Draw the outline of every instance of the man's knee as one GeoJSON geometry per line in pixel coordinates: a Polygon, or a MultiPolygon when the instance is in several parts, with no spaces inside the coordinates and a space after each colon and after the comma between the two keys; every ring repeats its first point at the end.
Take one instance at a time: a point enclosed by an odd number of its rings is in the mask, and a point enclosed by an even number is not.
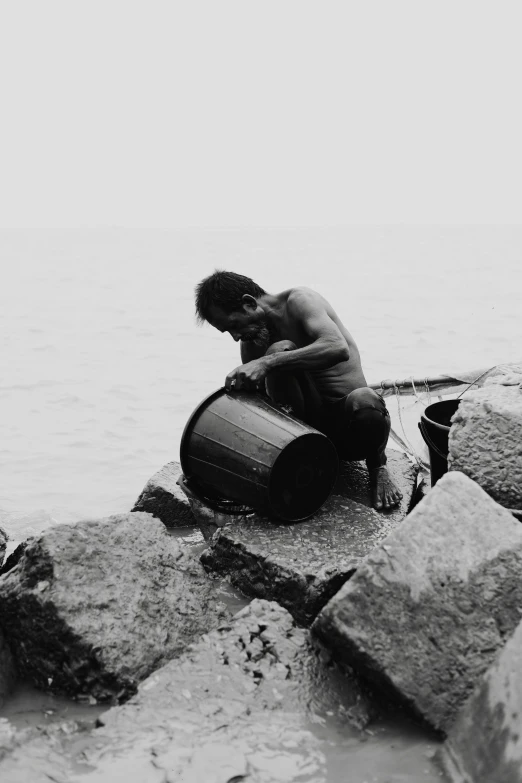
{"type": "Polygon", "coordinates": [[[280,340],[270,345],[267,350],[265,354],[266,356],[282,352],[296,350],[297,346],[292,341],[288,340],[280,340]]]}
{"type": "Polygon", "coordinates": [[[377,392],[369,387],[362,387],[352,391],[347,397],[346,402],[348,410],[351,415],[364,410],[375,410],[384,415],[389,415],[383,399],[377,392]]]}
{"type": "Polygon", "coordinates": [[[341,458],[349,460],[372,459],[379,465],[385,464],[386,460],[384,452],[388,440],[390,429],[390,419],[383,398],[368,386],[353,391],[345,400],[345,414],[349,423],[338,446],[341,458]]]}

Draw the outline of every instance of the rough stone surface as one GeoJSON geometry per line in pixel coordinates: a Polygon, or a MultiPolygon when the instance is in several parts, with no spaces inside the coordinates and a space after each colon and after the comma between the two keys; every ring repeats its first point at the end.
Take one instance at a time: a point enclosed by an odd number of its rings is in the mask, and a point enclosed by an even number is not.
{"type": "Polygon", "coordinates": [[[232,515],[212,509],[192,494],[189,501],[193,518],[200,530],[204,539],[207,543],[211,542],[213,535],[217,532],[218,528],[224,527],[227,523],[233,522],[239,519],[251,519],[256,517],[256,514],[250,513],[246,515],[242,514],[236,514],[232,515]]]}
{"type": "Polygon", "coordinates": [[[76,775],[89,769],[82,765],[81,755],[74,746],[79,744],[85,739],[76,733],[80,731],[80,727],[74,720],[57,725],[36,729],[17,730],[7,722],[0,722],[0,780],[5,783],[71,783],[82,778],[76,775]]]}
{"type": "Polygon", "coordinates": [[[330,651],[313,638],[308,630],[298,627],[289,613],[276,603],[255,599],[231,620],[193,644],[183,656],[170,662],[154,673],[140,686],[137,694],[123,707],[114,708],[100,718],[105,725],[110,725],[113,716],[133,715],[137,708],[192,710],[202,718],[214,716],[219,720],[243,717],[254,710],[281,710],[301,713],[309,718],[331,716],[361,727],[368,723],[371,711],[370,704],[353,674],[334,663],[330,651]]]}
{"type": "Polygon", "coordinates": [[[314,623],[313,630],[334,652],[335,656],[355,666],[370,679],[391,691],[437,730],[446,730],[478,680],[519,622],[522,603],[522,526],[463,473],[446,473],[394,533],[371,553],[354,576],[325,607],[314,623]]]}
{"type": "Polygon", "coordinates": [[[0,527],[0,568],[3,563],[7,545],[8,537],[6,532],[0,527]]]}
{"type": "Polygon", "coordinates": [[[47,731],[40,736],[16,741],[16,745],[0,762],[0,777],[7,783],[73,783],[230,783],[327,783],[326,761],[319,741],[296,715],[283,712],[274,714],[256,713],[248,714],[238,723],[208,724],[189,711],[177,713],[146,709],[139,712],[140,727],[123,718],[119,726],[112,726],[110,730],[101,729],[91,735],[69,735],[75,726],[63,726],[61,735],[58,731],[47,731]]]}
{"type": "Polygon", "coordinates": [[[518,510],[522,509],[522,390],[517,386],[507,386],[492,384],[464,396],[452,421],[449,438],[449,450],[448,463],[449,469],[463,472],[475,481],[498,502],[505,507],[518,510]]]}
{"type": "Polygon", "coordinates": [[[230,622],[196,641],[180,658],[165,665],[141,684],[136,695],[124,706],[111,709],[100,717],[101,727],[86,735],[60,738],[58,732],[14,748],[0,764],[0,778],[16,783],[25,781],[67,780],[73,767],[86,783],[119,780],[196,783],[229,783],[247,779],[253,783],[323,783],[326,779],[326,766],[319,739],[309,731],[310,722],[328,722],[342,717],[348,724],[364,725],[369,719],[369,706],[354,678],[340,671],[323,648],[313,645],[307,631],[297,627],[288,613],[278,605],[255,600],[230,622]]]}
{"type": "Polygon", "coordinates": [[[392,512],[380,513],[372,510],[367,470],[359,463],[344,463],[334,492],[320,511],[304,522],[287,524],[259,515],[228,517],[224,523],[221,514],[214,533],[208,538],[211,547],[202,554],[202,564],[209,570],[229,577],[232,584],[248,595],[276,601],[289,610],[297,621],[305,625],[310,624],[320,610],[350,577],[372,549],[400,524],[405,517],[415,489],[416,471],[404,455],[390,451],[390,470],[405,496],[400,507],[392,512]]]}
{"type": "Polygon", "coordinates": [[[167,527],[174,528],[194,525],[194,520],[187,497],[176,483],[181,474],[181,468],[178,462],[174,461],[167,464],[162,468],[148,481],[133,507],[132,512],[147,512],[160,519],[167,527]]]}
{"type": "Polygon", "coordinates": [[[453,783],[493,783],[522,783],[522,736],[521,727],[522,705],[522,624],[520,624],[459,714],[440,755],[453,783]]]}
{"type": "Polygon", "coordinates": [[[4,635],[0,628],[0,708],[5,698],[13,688],[16,681],[16,670],[13,658],[11,652],[4,635]]]}
{"type": "Polygon", "coordinates": [[[226,615],[223,605],[216,600],[214,587],[193,555],[186,551],[169,535],[160,521],[144,513],[129,513],[98,520],[51,528],[39,537],[30,539],[17,565],[0,578],[0,621],[22,674],[28,676],[37,686],[74,695],[89,694],[100,700],[122,700],[135,692],[137,683],[166,661],[181,653],[192,640],[221,622],[226,615]]]}
{"type": "MultiPolygon", "coordinates": [[[[32,738],[32,732],[25,730],[17,730],[6,718],[0,718],[0,762],[5,759],[8,755],[13,753],[19,746],[32,738]]],[[[8,779],[6,775],[0,778],[3,781],[8,779]]],[[[28,781],[33,779],[27,778],[28,781]]]]}

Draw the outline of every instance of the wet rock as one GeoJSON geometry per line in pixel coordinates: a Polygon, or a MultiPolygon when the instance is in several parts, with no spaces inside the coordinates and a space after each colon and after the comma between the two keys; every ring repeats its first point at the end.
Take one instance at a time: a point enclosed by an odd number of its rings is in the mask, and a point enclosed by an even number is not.
{"type": "Polygon", "coordinates": [[[375,549],[353,577],[325,607],[314,623],[313,630],[333,651],[337,658],[352,664],[373,681],[391,692],[437,730],[446,730],[478,680],[519,622],[522,603],[522,526],[463,473],[453,472],[445,475],[386,541],[375,549]]]}
{"type": "Polygon", "coordinates": [[[451,780],[455,783],[466,781],[474,783],[522,783],[522,745],[521,726],[522,704],[522,660],[520,652],[522,645],[522,624],[520,624],[514,634],[508,641],[459,714],[443,748],[441,758],[451,780]]]}
{"type": "Polygon", "coordinates": [[[221,726],[202,723],[193,713],[185,712],[176,717],[145,708],[139,717],[148,730],[139,732],[125,720],[118,728],[112,727],[108,735],[109,744],[102,749],[86,754],[87,763],[96,770],[81,778],[86,783],[104,783],[108,780],[130,780],[163,783],[168,780],[190,783],[237,783],[244,780],[250,783],[326,783],[326,761],[321,748],[321,742],[297,715],[285,712],[272,714],[252,712],[238,721],[227,722],[225,717],[221,726]]]}
{"type": "Polygon", "coordinates": [[[136,695],[122,707],[113,708],[99,717],[100,727],[82,738],[74,737],[62,744],[53,774],[52,760],[56,750],[56,736],[47,745],[47,754],[41,741],[27,745],[24,753],[14,753],[0,764],[0,778],[23,782],[26,771],[35,769],[35,759],[43,759],[46,772],[53,779],[66,781],[68,772],[82,764],[82,780],[91,783],[113,780],[158,781],[182,780],[186,783],[228,783],[245,778],[254,783],[322,783],[326,778],[326,766],[319,739],[309,731],[310,722],[325,722],[341,718],[351,724],[364,725],[370,716],[368,704],[354,678],[343,674],[332,662],[325,650],[311,643],[309,632],[297,627],[288,612],[275,604],[255,600],[228,623],[204,636],[175,661],[168,663],[141,684],[136,695]]]}
{"type": "Polygon", "coordinates": [[[167,464],[162,468],[148,481],[133,507],[132,512],[147,512],[160,519],[168,528],[194,526],[194,519],[190,509],[190,505],[184,493],[176,483],[181,475],[181,468],[178,462],[174,461],[167,464]]]}
{"type": "MultiPolygon", "coordinates": [[[[403,499],[400,505],[394,510],[385,512],[388,519],[402,520],[409,511],[416,490],[418,470],[404,453],[391,449],[387,449],[387,466],[391,476],[396,483],[403,495],[403,499]]],[[[371,493],[369,479],[369,475],[364,462],[350,462],[342,461],[340,465],[339,476],[333,491],[372,509],[371,493]]]]}
{"type": "Polygon", "coordinates": [[[118,726],[96,730],[91,736],[34,738],[16,747],[0,761],[0,780],[12,783],[69,783],[77,780],[83,783],[105,783],[124,780],[129,783],[163,783],[179,781],[185,783],[239,783],[244,780],[250,783],[326,783],[326,761],[321,749],[321,742],[293,713],[250,714],[237,723],[223,723],[219,726],[201,722],[194,714],[187,711],[176,713],[144,709],[139,712],[140,726],[132,724],[124,718],[118,726]]]}
{"type": "Polygon", "coordinates": [[[168,534],[160,521],[145,513],[128,513],[107,518],[51,528],[39,537],[30,539],[17,565],[0,578],[0,622],[7,636],[20,671],[40,687],[74,695],[88,694],[99,700],[123,700],[136,691],[137,683],[165,662],[179,654],[197,637],[222,621],[226,615],[223,605],[215,599],[215,589],[194,556],[187,552],[168,534]]]}
{"type": "Polygon", "coordinates": [[[213,509],[195,495],[193,491],[184,482],[182,485],[189,501],[193,518],[200,530],[206,543],[210,542],[215,532],[229,522],[241,516],[247,516],[252,517],[252,512],[247,515],[229,514],[213,509]]]}
{"type": "Polygon", "coordinates": [[[7,546],[8,537],[6,532],[0,527],[0,568],[4,562],[4,558],[7,546]]]}
{"type": "Polygon", "coordinates": [[[305,625],[310,624],[321,609],[351,576],[371,550],[399,525],[406,515],[416,486],[416,472],[405,455],[389,452],[390,471],[399,485],[404,496],[400,507],[392,512],[380,513],[372,510],[367,470],[360,463],[344,463],[336,488],[322,509],[306,521],[289,525],[260,515],[229,517],[224,525],[221,516],[209,541],[211,547],[201,555],[202,564],[209,570],[229,577],[233,585],[248,595],[276,601],[289,610],[296,620],[305,625]]]}
{"type": "Polygon", "coordinates": [[[203,719],[214,718],[219,721],[242,719],[253,711],[280,710],[299,713],[309,719],[316,720],[334,717],[360,727],[368,723],[371,713],[371,705],[354,675],[333,662],[330,652],[310,636],[310,632],[298,626],[287,611],[273,602],[254,600],[229,622],[195,642],[184,655],[162,667],[141,684],[137,694],[123,707],[114,708],[100,717],[104,725],[110,725],[113,719],[120,721],[122,715],[138,716],[139,709],[162,710],[190,710],[203,719]]]}
{"type": "Polygon", "coordinates": [[[14,660],[2,630],[0,628],[0,708],[7,697],[15,684],[17,675],[14,660]]]}
{"type": "Polygon", "coordinates": [[[410,510],[412,509],[426,497],[431,488],[431,483],[429,473],[427,475],[423,473],[419,475],[417,486],[412,501],[410,510]]]}
{"type": "Polygon", "coordinates": [[[522,390],[517,386],[507,386],[492,384],[464,396],[452,421],[449,438],[449,452],[448,461],[449,469],[463,472],[475,481],[499,503],[507,508],[522,510],[522,390]]]}
{"type": "Polygon", "coordinates": [[[67,783],[77,779],[77,773],[90,770],[82,762],[81,754],[75,751],[75,745],[81,743],[83,739],[82,735],[77,733],[80,727],[73,720],[58,725],[17,730],[6,721],[0,723],[0,779],[8,783],[67,783]]]}
{"type": "MultiPolygon", "coordinates": [[[[17,730],[6,718],[0,718],[0,762],[10,754],[12,754],[18,746],[27,741],[29,737],[29,732],[17,730]]],[[[9,778],[2,776],[0,779],[4,780],[4,779],[8,780],[9,778]]]]}

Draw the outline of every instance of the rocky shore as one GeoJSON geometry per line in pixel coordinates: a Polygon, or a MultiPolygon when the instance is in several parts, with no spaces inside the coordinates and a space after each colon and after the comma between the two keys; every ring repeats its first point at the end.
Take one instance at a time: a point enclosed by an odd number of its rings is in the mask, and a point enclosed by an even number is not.
{"type": "Polygon", "coordinates": [[[389,451],[389,470],[404,495],[401,508],[381,514],[371,508],[368,474],[359,463],[345,463],[333,492],[323,508],[307,520],[295,525],[284,524],[257,514],[246,517],[220,517],[220,525],[210,537],[212,526],[206,518],[202,521],[208,539],[209,546],[200,560],[208,571],[229,577],[232,584],[247,595],[276,601],[289,610],[299,623],[309,625],[325,605],[354,573],[360,564],[376,545],[401,524],[412,502],[416,486],[417,472],[404,454],[389,451]]]}
{"type": "Polygon", "coordinates": [[[389,451],[389,466],[405,498],[397,511],[379,514],[371,508],[366,470],[357,463],[345,465],[329,501],[310,520],[288,525],[258,514],[228,516],[189,501],[179,488],[180,465],[170,462],[150,480],[130,513],[51,528],[28,539],[4,562],[8,536],[0,532],[0,704],[20,677],[44,689],[108,706],[95,728],[70,723],[19,732],[0,721],[0,779],[8,781],[132,780],[225,783],[247,780],[252,783],[320,782],[328,779],[325,741],[313,727],[332,721],[353,733],[370,726],[384,705],[395,704],[445,740],[438,760],[453,783],[522,783],[522,753],[518,728],[522,689],[522,666],[518,652],[522,636],[522,526],[508,509],[518,502],[522,455],[517,438],[522,402],[520,387],[490,385],[461,406],[450,433],[450,470],[425,496],[419,495],[417,472],[406,456],[389,451]],[[253,601],[233,617],[217,596],[216,580],[224,577],[253,601]],[[199,523],[208,546],[200,557],[166,530],[199,523]]]}
{"type": "Polygon", "coordinates": [[[179,654],[194,639],[226,618],[226,608],[217,601],[211,584],[198,561],[167,534],[161,522],[150,515],[140,512],[55,527],[28,542],[17,561],[0,580],[1,627],[8,639],[20,673],[39,687],[76,696],[83,695],[110,702],[124,700],[135,692],[137,684],[163,663],[179,654]]]}

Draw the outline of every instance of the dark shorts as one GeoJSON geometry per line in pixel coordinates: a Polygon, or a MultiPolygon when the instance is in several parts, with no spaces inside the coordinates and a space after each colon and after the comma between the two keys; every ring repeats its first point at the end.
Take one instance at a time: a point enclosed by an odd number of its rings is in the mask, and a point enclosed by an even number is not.
{"type": "MultiPolygon", "coordinates": [[[[319,429],[333,441],[341,458],[345,460],[362,460],[384,453],[390,430],[390,418],[384,401],[381,395],[369,387],[364,387],[355,390],[345,397],[324,406],[321,425],[319,429]]],[[[380,465],[386,463],[383,455],[380,465]]]]}

